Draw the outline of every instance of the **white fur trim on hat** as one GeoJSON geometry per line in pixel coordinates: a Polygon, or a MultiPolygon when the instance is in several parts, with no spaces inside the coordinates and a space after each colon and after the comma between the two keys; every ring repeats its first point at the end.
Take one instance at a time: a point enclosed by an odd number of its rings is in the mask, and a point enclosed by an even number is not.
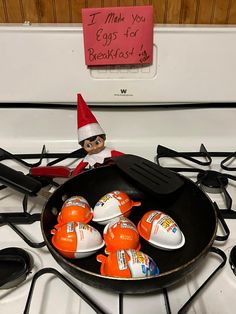
{"type": "Polygon", "coordinates": [[[105,134],[104,130],[102,129],[98,123],[89,123],[91,124],[84,125],[84,126],[79,128],[78,131],[78,141],[80,142],[89,138],[93,136],[99,135],[101,134],[105,134]]]}

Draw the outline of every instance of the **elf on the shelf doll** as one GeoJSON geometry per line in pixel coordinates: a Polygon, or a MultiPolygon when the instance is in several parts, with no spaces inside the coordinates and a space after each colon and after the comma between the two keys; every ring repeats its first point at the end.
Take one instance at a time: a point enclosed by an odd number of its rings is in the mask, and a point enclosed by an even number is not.
{"type": "Polygon", "coordinates": [[[31,168],[30,172],[32,176],[65,177],[74,176],[85,170],[95,168],[100,166],[108,162],[112,157],[116,157],[124,154],[123,153],[109,148],[105,146],[106,135],[104,131],[99,124],[81,95],[82,94],[77,94],[77,116],[78,138],[79,143],[83,148],[87,154],[79,163],[75,169],[71,169],[67,167],[61,166],[55,166],[37,167],[31,168]]]}
{"type": "Polygon", "coordinates": [[[72,173],[72,176],[76,175],[85,169],[90,169],[101,165],[107,162],[110,158],[119,156],[124,154],[118,151],[113,150],[105,146],[106,135],[104,131],[101,127],[92,113],[84,100],[79,93],[77,96],[77,112],[78,134],[78,139],[79,143],[87,153],[87,154],[83,159],[77,166],[72,173]]]}

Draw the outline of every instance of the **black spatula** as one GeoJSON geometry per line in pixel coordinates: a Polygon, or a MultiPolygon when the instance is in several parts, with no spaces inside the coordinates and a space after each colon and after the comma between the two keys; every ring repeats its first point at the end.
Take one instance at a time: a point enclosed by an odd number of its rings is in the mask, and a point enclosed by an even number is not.
{"type": "Polygon", "coordinates": [[[176,191],[184,185],[184,181],[179,175],[174,172],[160,166],[148,160],[138,156],[126,154],[121,156],[113,158],[116,165],[126,174],[136,182],[144,189],[149,192],[153,193],[158,196],[163,196],[167,195],[176,191]]]}

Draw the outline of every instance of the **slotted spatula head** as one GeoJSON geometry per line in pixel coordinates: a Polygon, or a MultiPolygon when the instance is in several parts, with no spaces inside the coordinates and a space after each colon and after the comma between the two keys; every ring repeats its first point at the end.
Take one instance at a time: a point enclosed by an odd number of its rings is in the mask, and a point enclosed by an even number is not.
{"type": "Polygon", "coordinates": [[[184,181],[179,175],[174,172],[160,166],[148,160],[141,157],[134,155],[126,154],[121,156],[112,158],[119,169],[120,169],[131,178],[144,189],[149,192],[158,196],[163,196],[167,195],[176,191],[184,185],[184,181]]]}

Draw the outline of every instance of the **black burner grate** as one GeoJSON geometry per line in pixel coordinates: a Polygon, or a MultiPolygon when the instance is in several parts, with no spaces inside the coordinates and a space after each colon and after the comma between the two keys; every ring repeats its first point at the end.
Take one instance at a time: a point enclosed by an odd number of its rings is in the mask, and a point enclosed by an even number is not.
{"type": "Polygon", "coordinates": [[[157,147],[157,154],[156,159],[158,164],[161,165],[161,158],[177,158],[180,163],[182,163],[182,167],[168,167],[168,169],[181,173],[197,173],[197,179],[196,184],[201,187],[202,190],[209,193],[221,193],[225,201],[225,208],[220,208],[220,212],[224,218],[236,219],[236,212],[232,208],[232,198],[227,189],[228,184],[229,180],[236,181],[236,176],[228,173],[224,173],[213,171],[209,167],[212,163],[213,158],[217,157],[223,159],[218,166],[224,170],[231,171],[236,171],[236,168],[229,166],[232,161],[236,158],[236,152],[208,152],[204,145],[201,144],[199,152],[178,152],[169,148],[159,145],[157,147]],[[186,167],[186,161],[190,164],[186,167]],[[201,166],[201,168],[196,167],[196,165],[201,166]]]}

